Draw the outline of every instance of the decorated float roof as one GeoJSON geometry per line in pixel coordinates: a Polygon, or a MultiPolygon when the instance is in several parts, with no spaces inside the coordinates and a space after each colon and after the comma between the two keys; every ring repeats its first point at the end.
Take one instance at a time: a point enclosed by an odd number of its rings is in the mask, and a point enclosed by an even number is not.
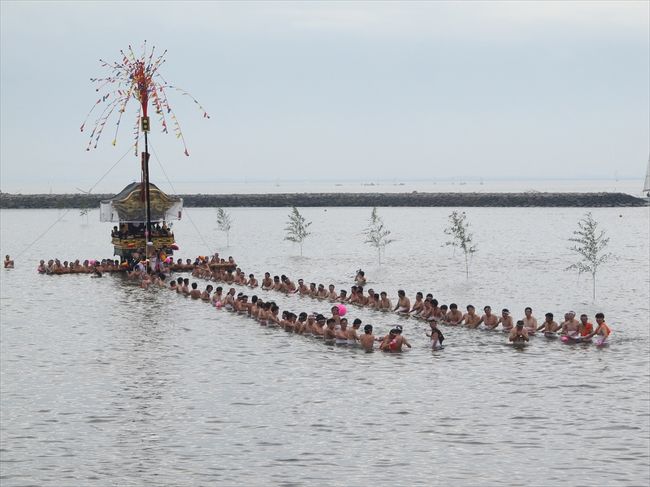
{"type": "MultiPolygon", "coordinates": [[[[146,222],[146,208],[142,183],[134,182],[125,187],[122,191],[110,199],[100,202],[100,221],[105,222],[138,223],[146,222]]],[[[177,220],[181,218],[183,203],[181,198],[167,195],[151,182],[150,184],[151,222],[177,220]]]]}

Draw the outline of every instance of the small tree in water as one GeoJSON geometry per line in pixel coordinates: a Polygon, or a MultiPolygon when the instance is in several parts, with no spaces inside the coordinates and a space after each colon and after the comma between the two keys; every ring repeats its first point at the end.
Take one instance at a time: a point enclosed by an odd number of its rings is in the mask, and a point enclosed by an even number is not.
{"type": "Polygon", "coordinates": [[[366,238],[365,242],[377,249],[378,255],[378,262],[381,266],[381,252],[384,251],[386,246],[395,240],[389,238],[391,231],[385,228],[384,220],[378,215],[376,207],[373,207],[369,223],[363,233],[366,238]]]}
{"type": "Polygon", "coordinates": [[[570,270],[577,269],[579,274],[586,273],[590,273],[592,277],[592,294],[594,301],[596,296],[596,276],[598,268],[612,258],[613,254],[603,252],[608,244],[609,240],[604,231],[598,231],[598,222],[593,219],[592,215],[589,211],[578,223],[578,229],[573,232],[574,237],[568,239],[575,244],[569,249],[578,254],[581,259],[564,270],[570,270]]]}
{"type": "Polygon", "coordinates": [[[469,224],[466,220],[466,216],[465,212],[453,211],[449,216],[449,226],[443,232],[453,238],[451,240],[446,242],[445,245],[460,248],[463,252],[465,258],[466,278],[469,279],[469,260],[473,253],[477,252],[477,246],[473,242],[473,235],[469,231],[469,224]]]}
{"type": "Polygon", "coordinates": [[[227,241],[227,247],[229,247],[229,232],[231,228],[232,224],[232,220],[230,214],[226,212],[223,208],[219,207],[217,210],[217,222],[219,230],[226,233],[227,241]]]}
{"type": "Polygon", "coordinates": [[[311,224],[313,222],[307,222],[305,218],[300,213],[294,205],[289,215],[289,219],[285,228],[286,233],[285,240],[300,244],[300,255],[303,256],[303,242],[310,234],[307,229],[311,224]]]}

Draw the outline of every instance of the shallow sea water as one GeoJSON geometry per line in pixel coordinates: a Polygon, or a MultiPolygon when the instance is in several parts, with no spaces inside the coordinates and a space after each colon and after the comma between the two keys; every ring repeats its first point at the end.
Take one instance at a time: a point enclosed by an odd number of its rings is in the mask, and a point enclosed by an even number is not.
{"type": "MultiPolygon", "coordinates": [[[[445,350],[430,351],[422,322],[367,310],[350,309],[348,315],[373,324],[379,333],[399,321],[414,348],[398,356],[326,346],[316,341],[260,327],[252,321],[161,290],[143,291],[118,275],[91,280],[88,275],[38,276],[35,271],[39,258],[99,258],[110,256],[110,225],[98,223],[98,211],[90,212],[88,224],[76,211],[1,210],[1,253],[16,257],[16,270],[1,270],[0,317],[0,485],[13,486],[281,485],[286,486],[446,485],[545,486],[644,486],[650,481],[649,208],[593,209],[593,214],[611,238],[610,249],[618,258],[598,273],[598,299],[592,303],[590,280],[562,270],[573,261],[567,241],[584,209],[471,208],[466,211],[480,249],[472,261],[470,280],[466,280],[461,256],[443,245],[448,208],[379,208],[396,241],[387,247],[381,266],[361,235],[371,210],[364,208],[311,208],[301,211],[313,224],[301,258],[298,247],[283,240],[288,208],[230,209],[234,221],[228,249],[217,228],[215,209],[189,209],[175,227],[181,258],[214,252],[234,256],[245,271],[261,276],[264,271],[349,288],[356,270],[363,267],[374,290],[386,290],[394,300],[397,290],[432,292],[441,302],[510,308],[518,319],[529,304],[539,319],[547,311],[605,312],[613,333],[609,347],[571,346],[537,337],[522,351],[506,345],[503,333],[445,328],[445,350]],[[61,221],[29,249],[23,250],[59,217],[61,221]]],[[[326,311],[329,305],[309,299],[258,291],[265,298],[274,297],[283,310],[326,311]]]]}

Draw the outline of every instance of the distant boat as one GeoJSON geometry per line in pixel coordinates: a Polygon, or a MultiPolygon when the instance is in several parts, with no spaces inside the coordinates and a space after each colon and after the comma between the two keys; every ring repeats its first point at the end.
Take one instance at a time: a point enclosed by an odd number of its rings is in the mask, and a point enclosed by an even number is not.
{"type": "Polygon", "coordinates": [[[649,156],[647,169],[646,173],[644,186],[643,191],[649,199],[650,197],[650,158],[649,156]]]}

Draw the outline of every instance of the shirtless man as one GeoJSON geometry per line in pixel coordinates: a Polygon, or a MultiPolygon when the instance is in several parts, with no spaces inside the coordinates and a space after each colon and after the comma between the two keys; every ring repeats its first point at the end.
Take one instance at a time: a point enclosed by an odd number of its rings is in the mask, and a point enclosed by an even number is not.
{"type": "Polygon", "coordinates": [[[294,323],[291,318],[293,314],[292,313],[288,311],[284,311],[282,314],[282,319],[280,324],[284,329],[285,331],[289,332],[293,332],[294,330],[294,323]]]}
{"type": "Polygon", "coordinates": [[[213,286],[211,285],[207,285],[205,290],[201,293],[201,299],[204,301],[208,302],[210,301],[211,293],[213,289],[213,286]]]}
{"type": "Polygon", "coordinates": [[[472,304],[466,306],[467,312],[463,316],[461,325],[462,323],[469,328],[475,329],[481,324],[482,320],[480,316],[475,313],[475,308],[472,304]]]}
{"type": "Polygon", "coordinates": [[[358,300],[357,291],[357,287],[356,285],[351,287],[350,291],[350,295],[348,301],[351,304],[359,304],[358,300]]]}
{"type": "Polygon", "coordinates": [[[256,295],[253,295],[251,299],[251,305],[249,309],[249,317],[256,319],[258,318],[261,301],[256,295]]]}
{"type": "Polygon", "coordinates": [[[383,311],[388,311],[392,309],[392,304],[390,300],[387,296],[386,292],[382,291],[380,294],[380,305],[379,309],[383,311]]]}
{"type": "Polygon", "coordinates": [[[436,321],[440,324],[447,324],[448,307],[445,303],[439,307],[440,312],[440,316],[436,321]]]}
{"type": "Polygon", "coordinates": [[[303,279],[298,279],[298,287],[296,291],[298,294],[302,296],[309,295],[309,287],[305,284],[303,279]]]}
{"type": "Polygon", "coordinates": [[[524,326],[524,321],[522,320],[517,321],[516,327],[511,330],[509,336],[509,341],[513,343],[521,343],[528,342],[529,340],[528,332],[524,326]]]}
{"type": "Polygon", "coordinates": [[[240,285],[244,286],[248,284],[245,274],[241,269],[237,268],[236,270],[236,274],[235,283],[240,284],[240,285]]]}
{"type": "Polygon", "coordinates": [[[370,289],[369,292],[366,305],[369,309],[378,309],[379,303],[379,293],[375,293],[374,290],[370,289]]]}
{"type": "Polygon", "coordinates": [[[330,302],[334,302],[338,300],[339,297],[335,290],[335,286],[331,283],[328,287],[328,291],[327,298],[330,302]]]}
{"type": "Polygon", "coordinates": [[[339,302],[342,303],[348,302],[348,300],[347,291],[343,289],[340,292],[339,298],[339,302]]]}
{"type": "Polygon", "coordinates": [[[311,282],[309,286],[309,291],[308,295],[311,297],[316,298],[318,293],[318,290],[316,286],[316,283],[312,282],[311,282]]]}
{"type": "Polygon", "coordinates": [[[260,307],[258,314],[257,320],[261,327],[262,326],[267,326],[268,324],[268,317],[271,313],[270,309],[272,303],[268,302],[264,302],[260,307]]]}
{"type": "Polygon", "coordinates": [[[443,320],[446,316],[446,306],[444,314],[438,305],[439,303],[437,299],[431,297],[428,301],[431,307],[430,316],[428,317],[428,321],[433,321],[437,322],[443,320]]]}
{"type": "Polygon", "coordinates": [[[417,292],[416,294],[415,301],[412,306],[412,307],[409,312],[409,314],[411,314],[415,316],[417,316],[421,314],[424,308],[423,293],[421,292],[417,292]]]}
{"type": "Polygon", "coordinates": [[[372,333],[373,329],[372,325],[368,324],[364,326],[364,334],[359,337],[359,341],[362,348],[367,352],[373,351],[374,347],[374,343],[376,339],[372,333]]]}
{"type": "Polygon", "coordinates": [[[431,333],[426,335],[431,338],[431,348],[434,350],[438,350],[442,348],[442,342],[444,341],[444,337],[441,331],[437,327],[436,322],[430,322],[431,333]]]}
{"type": "Polygon", "coordinates": [[[375,294],[374,290],[372,288],[368,289],[368,295],[365,301],[365,305],[369,307],[374,308],[375,302],[375,294]]]}
{"type": "Polygon", "coordinates": [[[359,340],[359,338],[358,331],[362,323],[362,321],[358,318],[353,321],[353,324],[351,328],[348,328],[348,345],[356,345],[359,340]]]}
{"type": "Polygon", "coordinates": [[[367,281],[366,282],[365,274],[363,270],[358,270],[356,275],[355,278],[355,283],[358,285],[364,286],[365,285],[367,281]]]}
{"type": "Polygon", "coordinates": [[[398,325],[390,332],[389,336],[394,333],[393,338],[389,340],[387,344],[383,350],[392,352],[393,353],[398,353],[403,351],[403,345],[407,346],[408,348],[412,348],[411,345],[406,338],[402,336],[402,327],[398,325]]]}
{"type": "Polygon", "coordinates": [[[410,309],[411,309],[410,300],[407,298],[404,290],[398,290],[398,302],[393,311],[395,311],[400,314],[408,314],[410,309]]]}
{"type": "Polygon", "coordinates": [[[10,257],[10,255],[6,255],[4,262],[4,268],[9,269],[13,269],[14,267],[14,262],[10,257]]]}
{"type": "Polygon", "coordinates": [[[502,311],[501,316],[498,321],[498,324],[501,324],[504,332],[508,332],[512,331],[513,327],[513,320],[508,309],[504,308],[502,311]]]}
{"type": "Polygon", "coordinates": [[[343,345],[347,346],[348,342],[348,332],[347,325],[348,323],[346,318],[341,318],[339,326],[335,326],[335,337],[336,337],[335,341],[336,345],[343,346],[343,345]]]}
{"type": "Polygon", "coordinates": [[[327,320],[327,325],[323,331],[323,337],[324,343],[329,344],[334,344],[336,340],[336,333],[335,329],[336,323],[334,319],[331,318],[327,320]]]}
{"type": "Polygon", "coordinates": [[[536,318],[532,314],[532,307],[525,307],[525,317],[523,318],[524,326],[529,335],[534,335],[538,327],[538,323],[536,318]]]}
{"type": "Polygon", "coordinates": [[[340,325],[341,318],[340,313],[338,306],[332,306],[331,308],[332,318],[334,319],[337,326],[340,325]]]}
{"type": "Polygon", "coordinates": [[[543,330],[544,334],[554,335],[560,328],[560,325],[555,322],[553,318],[554,318],[553,313],[549,312],[545,314],[545,320],[537,329],[538,332],[543,330]]]}
{"type": "Polygon", "coordinates": [[[280,276],[277,276],[277,275],[273,277],[273,284],[271,289],[275,291],[282,291],[283,289],[283,284],[280,279],[280,276]]]}
{"type": "Polygon", "coordinates": [[[215,290],[215,292],[212,297],[212,301],[213,305],[218,306],[220,307],[223,303],[223,298],[222,294],[223,290],[222,287],[218,286],[215,290]]]}
{"type": "Polygon", "coordinates": [[[432,305],[430,300],[424,300],[422,309],[420,310],[416,316],[417,318],[428,321],[432,319],[433,319],[433,310],[432,305]]]}
{"type": "Polygon", "coordinates": [[[359,306],[364,306],[368,303],[368,299],[364,294],[364,288],[361,286],[357,286],[356,289],[356,304],[361,305],[359,306]]]}
{"type": "Polygon", "coordinates": [[[296,286],[287,276],[283,275],[281,278],[283,285],[283,292],[290,293],[294,293],[296,290],[296,286]]]}
{"type": "Polygon", "coordinates": [[[327,291],[324,286],[323,284],[319,284],[318,287],[318,289],[316,297],[318,299],[326,299],[328,295],[327,291]]]}
{"type": "MultiPolygon", "coordinates": [[[[140,287],[144,289],[148,289],[148,288],[152,282],[149,274],[148,273],[144,273],[142,277],[142,280],[140,284],[140,287]]],[[[97,267],[94,268],[97,269],[97,267]]]]}
{"type": "Polygon", "coordinates": [[[230,288],[223,301],[223,306],[227,311],[231,311],[234,310],[234,306],[235,296],[236,291],[235,288],[230,288]]]}
{"type": "Polygon", "coordinates": [[[238,305],[236,309],[239,314],[241,314],[248,315],[251,304],[248,301],[248,296],[246,295],[240,295],[238,301],[238,305]]]}
{"type": "Polygon", "coordinates": [[[267,327],[276,327],[280,325],[279,308],[276,304],[272,303],[270,307],[270,314],[267,315],[267,327]]]}
{"type": "Polygon", "coordinates": [[[248,287],[252,288],[256,288],[259,285],[257,280],[254,275],[253,273],[249,274],[248,287]]]}
{"type": "Polygon", "coordinates": [[[265,275],[264,279],[262,281],[262,286],[261,286],[263,290],[271,290],[273,287],[273,280],[272,280],[269,272],[266,272],[265,275]]]}
{"type": "Polygon", "coordinates": [[[494,330],[498,326],[499,320],[497,316],[492,313],[490,306],[484,306],[484,314],[481,319],[481,320],[487,329],[494,330]]]}
{"type": "Polygon", "coordinates": [[[562,330],[561,334],[573,337],[578,335],[580,327],[580,322],[575,319],[575,311],[570,311],[565,314],[565,321],[561,325],[562,330]]]}
{"type": "Polygon", "coordinates": [[[252,318],[256,318],[256,313],[258,309],[258,297],[254,294],[251,298],[250,304],[248,308],[248,316],[252,318]]]}
{"type": "Polygon", "coordinates": [[[312,332],[315,338],[323,338],[325,329],[326,322],[326,318],[321,314],[317,314],[315,318],[315,322],[312,328],[312,332]]]}
{"type": "Polygon", "coordinates": [[[390,351],[389,344],[394,340],[396,336],[396,332],[395,329],[391,329],[388,334],[383,337],[379,346],[380,351],[386,351],[386,352],[390,351]]]}
{"type": "Polygon", "coordinates": [[[190,285],[189,278],[185,278],[184,277],[183,282],[181,289],[181,293],[186,296],[189,296],[190,294],[190,285]]]}
{"type": "Polygon", "coordinates": [[[306,327],[307,321],[308,316],[306,312],[301,312],[298,317],[294,331],[297,334],[305,334],[306,327]]]}
{"type": "Polygon", "coordinates": [[[316,318],[314,314],[313,313],[308,315],[307,315],[304,323],[303,328],[301,333],[306,337],[310,337],[314,335],[314,329],[316,326],[316,318]]]}
{"type": "Polygon", "coordinates": [[[457,303],[451,303],[449,306],[449,311],[447,315],[447,323],[450,325],[459,325],[463,319],[463,314],[458,308],[457,303]]]}

